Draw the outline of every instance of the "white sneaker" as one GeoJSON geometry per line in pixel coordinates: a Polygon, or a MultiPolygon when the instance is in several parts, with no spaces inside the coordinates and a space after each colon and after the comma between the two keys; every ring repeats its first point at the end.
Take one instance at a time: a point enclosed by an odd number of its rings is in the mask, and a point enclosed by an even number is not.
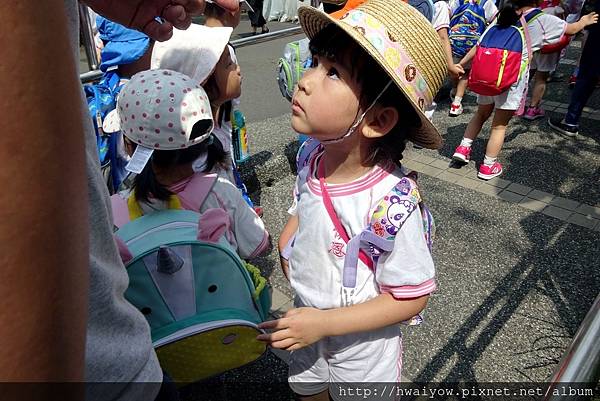
{"type": "Polygon", "coordinates": [[[450,107],[449,114],[449,116],[454,117],[456,117],[462,114],[463,112],[463,108],[462,104],[456,104],[452,103],[450,107]]]}

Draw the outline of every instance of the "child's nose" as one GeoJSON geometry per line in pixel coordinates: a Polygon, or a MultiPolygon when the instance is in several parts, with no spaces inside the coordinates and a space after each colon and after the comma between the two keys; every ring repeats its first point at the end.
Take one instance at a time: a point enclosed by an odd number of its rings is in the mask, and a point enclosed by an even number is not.
{"type": "Polygon", "coordinates": [[[311,87],[310,74],[311,76],[310,70],[306,70],[306,71],[302,77],[298,82],[298,90],[300,90],[306,93],[307,95],[310,94],[311,87]]]}

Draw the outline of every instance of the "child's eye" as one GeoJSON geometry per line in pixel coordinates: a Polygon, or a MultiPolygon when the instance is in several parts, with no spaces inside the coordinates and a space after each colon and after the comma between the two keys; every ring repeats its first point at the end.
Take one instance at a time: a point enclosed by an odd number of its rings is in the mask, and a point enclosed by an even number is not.
{"type": "Polygon", "coordinates": [[[328,76],[334,79],[338,79],[340,78],[337,69],[332,67],[332,68],[329,69],[327,73],[328,76]]]}
{"type": "Polygon", "coordinates": [[[311,60],[311,63],[310,68],[315,68],[319,65],[318,58],[319,57],[313,56],[311,60]]]}

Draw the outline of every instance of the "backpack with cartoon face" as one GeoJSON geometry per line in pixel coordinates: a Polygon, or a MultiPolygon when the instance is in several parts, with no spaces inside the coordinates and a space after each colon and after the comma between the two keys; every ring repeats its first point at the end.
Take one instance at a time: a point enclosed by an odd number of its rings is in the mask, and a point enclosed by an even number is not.
{"type": "Polygon", "coordinates": [[[256,360],[266,351],[266,345],[255,339],[262,331],[256,326],[267,318],[271,303],[270,287],[257,268],[241,260],[227,239],[229,232],[229,215],[223,209],[210,209],[202,213],[182,209],[182,205],[200,211],[200,206],[216,179],[216,175],[197,175],[189,192],[200,196],[173,196],[168,208],[141,216],[133,197],[125,199],[115,194],[111,199],[115,217],[116,239],[129,276],[129,285],[124,295],[146,318],[150,326],[152,341],[161,365],[177,383],[190,383],[216,375],[256,360]]]}

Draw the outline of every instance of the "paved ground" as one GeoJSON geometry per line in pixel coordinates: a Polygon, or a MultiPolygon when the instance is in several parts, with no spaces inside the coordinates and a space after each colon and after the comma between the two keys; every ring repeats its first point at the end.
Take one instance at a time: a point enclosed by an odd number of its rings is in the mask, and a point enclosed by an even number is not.
{"type": "MultiPolygon", "coordinates": [[[[531,123],[516,119],[511,123],[500,159],[506,170],[502,178],[486,183],[476,178],[476,162],[458,169],[450,165],[449,157],[461,138],[476,105],[472,95],[465,98],[465,114],[457,118],[447,117],[448,101],[440,101],[434,120],[446,142],[440,151],[408,149],[404,164],[420,173],[420,185],[439,226],[433,254],[438,273],[439,291],[433,295],[426,312],[426,324],[405,329],[404,375],[407,381],[485,382],[496,381],[544,381],[549,377],[600,289],[600,95],[596,91],[581,122],[581,136],[573,141],[553,133],[544,119],[531,123]]],[[[294,178],[293,158],[296,150],[295,135],[289,127],[289,104],[280,95],[275,82],[276,61],[289,38],[238,49],[237,53],[244,73],[242,108],[248,118],[251,146],[254,155],[242,171],[255,200],[264,207],[266,224],[275,239],[285,220],[294,178]]],[[[234,400],[241,399],[284,400],[292,397],[285,385],[286,353],[268,353],[262,360],[209,381],[182,390],[185,400],[234,400]]],[[[281,314],[291,306],[292,292],[279,269],[274,252],[258,262],[274,289],[274,315],[281,314]]],[[[570,99],[566,81],[549,83],[545,105],[549,116],[562,115],[570,99]]],[[[580,50],[575,41],[558,71],[568,75],[580,50]]],[[[474,145],[473,159],[480,162],[489,130],[488,126],[474,145]]],[[[270,23],[271,30],[292,25],[270,23]]],[[[247,27],[236,30],[243,35],[247,27]]]]}

